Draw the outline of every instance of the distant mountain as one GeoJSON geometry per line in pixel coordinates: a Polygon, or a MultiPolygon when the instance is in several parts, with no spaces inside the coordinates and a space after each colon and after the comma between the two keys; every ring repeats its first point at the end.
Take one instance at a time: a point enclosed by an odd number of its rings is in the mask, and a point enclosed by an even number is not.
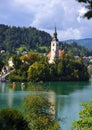
{"type": "Polygon", "coordinates": [[[77,40],[73,39],[65,41],[63,42],[66,42],[70,44],[71,43],[75,42],[79,45],[81,45],[89,49],[92,49],[92,38],[87,38],[85,39],[79,39],[77,40]]]}

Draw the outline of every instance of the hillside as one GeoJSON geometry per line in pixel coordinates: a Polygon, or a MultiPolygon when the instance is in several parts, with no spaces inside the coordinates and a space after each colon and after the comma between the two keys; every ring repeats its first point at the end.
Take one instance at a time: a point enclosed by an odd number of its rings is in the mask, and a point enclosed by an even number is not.
{"type": "Polygon", "coordinates": [[[89,49],[92,49],[92,38],[85,38],[87,39],[83,39],[73,40],[75,39],[64,41],[68,43],[73,43],[74,42],[78,44],[79,45],[81,45],[89,49]]]}
{"type": "Polygon", "coordinates": [[[0,24],[0,50],[4,49],[5,50],[11,53],[17,51],[17,49],[21,47],[22,46],[24,46],[26,49],[27,50],[38,48],[40,46],[46,46],[50,45],[51,38],[50,34],[47,33],[43,31],[41,31],[35,28],[31,27],[14,27],[16,26],[11,27],[6,25],[0,24]]]}
{"type": "MultiPolygon", "coordinates": [[[[41,31],[35,28],[31,27],[17,27],[13,26],[13,27],[1,24],[0,25],[0,50],[4,50],[9,53],[5,55],[11,54],[10,55],[14,53],[15,54],[16,52],[20,52],[21,55],[23,53],[21,52],[32,51],[34,50],[40,53],[48,53],[50,51],[51,37],[47,32],[41,31]]],[[[92,39],[90,38],[91,39],[74,40],[69,40],[62,42],[60,42],[60,47],[64,47],[62,48],[66,51],[65,52],[71,51],[74,55],[84,56],[87,56],[92,55],[92,39]]]]}

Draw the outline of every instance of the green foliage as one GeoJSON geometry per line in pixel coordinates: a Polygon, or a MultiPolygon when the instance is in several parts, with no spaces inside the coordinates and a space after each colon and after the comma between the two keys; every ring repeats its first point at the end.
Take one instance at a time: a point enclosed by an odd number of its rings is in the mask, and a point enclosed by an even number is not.
{"type": "Polygon", "coordinates": [[[3,49],[9,52],[10,53],[15,53],[16,51],[20,51],[20,52],[25,49],[26,50],[30,50],[30,48],[33,49],[37,48],[43,45],[48,46],[51,40],[51,36],[47,33],[43,31],[40,31],[35,28],[29,27],[28,28],[24,27],[14,27],[16,26],[11,27],[4,25],[0,24],[0,45],[1,49],[3,49]]]}
{"type": "Polygon", "coordinates": [[[0,111],[0,130],[30,130],[28,126],[28,122],[27,122],[19,111],[12,109],[6,108],[8,109],[4,109],[0,111]]]}
{"type": "Polygon", "coordinates": [[[27,46],[23,45],[21,45],[18,49],[17,47],[17,51],[18,51],[20,55],[21,53],[22,55],[23,51],[28,51],[27,46]]]}
{"type": "MultiPolygon", "coordinates": [[[[48,53],[50,50],[51,36],[47,33],[43,31],[40,31],[35,28],[29,27],[28,28],[24,27],[11,27],[4,25],[0,24],[0,50],[4,49],[6,52],[7,53],[12,54],[16,54],[17,50],[19,53],[20,54],[24,51],[30,52],[28,51],[32,50],[36,50],[37,52],[44,53],[48,53]]],[[[76,55],[92,55],[92,51],[90,51],[84,47],[82,46],[80,46],[75,43],[71,44],[71,45],[64,42],[65,43],[61,43],[60,41],[61,46],[63,46],[63,47],[66,52],[70,50],[72,50],[73,54],[76,55]]]]}
{"type": "Polygon", "coordinates": [[[62,54],[64,55],[60,58],[58,59],[56,59],[56,63],[54,64],[49,64],[47,60],[47,62],[41,62],[41,60],[38,62],[33,63],[29,68],[28,71],[28,80],[31,81],[65,81],[63,80],[68,81],[78,81],[82,80],[84,81],[89,79],[89,75],[87,69],[87,68],[84,64],[81,58],[77,59],[75,59],[71,52],[70,52],[66,54],[62,54]]]}
{"type": "Polygon", "coordinates": [[[81,58],[75,59],[70,50],[67,54],[63,54],[63,56],[59,58],[56,58],[55,63],[56,64],[49,64],[47,57],[39,54],[37,53],[33,53],[33,52],[23,56],[19,58],[18,56],[16,57],[15,58],[15,66],[16,70],[10,75],[9,74],[8,79],[11,79],[12,81],[16,80],[21,81],[39,81],[84,81],[89,79],[89,76],[87,68],[83,62],[83,60],[81,58]]]}
{"type": "Polygon", "coordinates": [[[48,53],[50,51],[50,47],[48,46],[41,46],[38,48],[36,48],[39,53],[48,53]]]}
{"type": "Polygon", "coordinates": [[[85,3],[85,7],[89,10],[84,14],[84,18],[85,17],[89,19],[92,18],[92,0],[78,0],[76,1],[85,3]]]}
{"type": "Polygon", "coordinates": [[[27,75],[28,65],[27,64],[23,65],[25,64],[21,64],[18,69],[17,69],[9,75],[7,76],[7,80],[12,81],[27,81],[27,75]]]}
{"type": "Polygon", "coordinates": [[[0,54],[0,62],[3,62],[6,66],[7,64],[7,62],[10,56],[11,55],[7,52],[3,52],[5,53],[0,54]]]}
{"type": "Polygon", "coordinates": [[[24,55],[20,57],[21,61],[23,61],[23,65],[24,64],[32,65],[35,61],[39,61],[40,59],[40,55],[39,57],[38,53],[31,52],[31,53],[26,54],[28,55],[24,55]]]}
{"type": "Polygon", "coordinates": [[[79,115],[79,120],[74,121],[72,125],[72,130],[92,130],[92,100],[87,103],[83,103],[81,104],[83,108],[80,112],[79,115]]]}
{"type": "Polygon", "coordinates": [[[88,67],[88,72],[91,77],[92,74],[92,67],[88,67]]]}
{"type": "Polygon", "coordinates": [[[43,95],[39,94],[41,95],[31,95],[26,98],[24,102],[24,106],[25,112],[24,111],[27,120],[28,120],[30,124],[30,128],[33,130],[58,130],[59,126],[58,122],[55,118],[53,114],[54,108],[53,104],[49,102],[48,98],[43,95]]]}
{"type": "Polygon", "coordinates": [[[0,72],[1,70],[4,65],[4,64],[0,58],[0,72]]]}
{"type": "Polygon", "coordinates": [[[49,74],[47,66],[43,63],[39,62],[36,62],[30,66],[28,70],[28,80],[32,79],[30,80],[33,81],[45,81],[48,79],[46,77],[49,76],[46,74],[49,74]],[[47,75],[47,76],[46,76],[46,75],[47,75]]]}
{"type": "MultiPolygon", "coordinates": [[[[80,45],[79,45],[76,42],[70,41],[69,43],[68,42],[64,42],[62,43],[60,42],[60,43],[65,52],[67,53],[68,51],[71,51],[72,52],[74,56],[89,56],[92,55],[92,50],[80,45]]],[[[81,40],[80,42],[82,42],[81,40]]],[[[81,44],[81,43],[80,43],[81,44]]],[[[87,44],[88,45],[88,44],[87,44]]],[[[90,46],[90,45],[89,45],[90,46]]],[[[91,47],[90,48],[91,48],[91,47]]]]}
{"type": "Polygon", "coordinates": [[[58,71],[57,69],[58,75],[58,76],[60,79],[58,80],[72,80],[70,79],[74,80],[72,75],[73,71],[73,66],[75,61],[73,56],[70,54],[72,53],[68,54],[64,54],[61,58],[58,63],[58,68],[57,66],[58,71]]]}
{"type": "Polygon", "coordinates": [[[16,55],[12,56],[12,57],[14,65],[15,70],[16,69],[19,69],[22,63],[20,59],[17,55],[16,55]]]}

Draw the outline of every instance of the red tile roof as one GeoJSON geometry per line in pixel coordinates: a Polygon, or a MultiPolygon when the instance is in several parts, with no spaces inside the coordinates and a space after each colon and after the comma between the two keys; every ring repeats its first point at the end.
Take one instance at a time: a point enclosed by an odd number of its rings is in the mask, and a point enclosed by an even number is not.
{"type": "MultiPolygon", "coordinates": [[[[63,49],[59,49],[59,57],[63,55],[64,54],[64,50],[63,49]]],[[[47,55],[47,56],[50,60],[51,54],[51,53],[50,51],[47,55]]]]}

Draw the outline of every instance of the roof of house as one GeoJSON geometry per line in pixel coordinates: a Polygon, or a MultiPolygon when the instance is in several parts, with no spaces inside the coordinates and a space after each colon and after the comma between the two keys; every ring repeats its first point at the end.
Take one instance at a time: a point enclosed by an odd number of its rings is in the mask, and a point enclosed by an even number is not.
{"type": "MultiPolygon", "coordinates": [[[[64,54],[64,50],[62,49],[57,50],[59,51],[59,57],[63,55],[64,54]]],[[[50,60],[51,54],[51,50],[47,55],[47,56],[50,60]]]]}

